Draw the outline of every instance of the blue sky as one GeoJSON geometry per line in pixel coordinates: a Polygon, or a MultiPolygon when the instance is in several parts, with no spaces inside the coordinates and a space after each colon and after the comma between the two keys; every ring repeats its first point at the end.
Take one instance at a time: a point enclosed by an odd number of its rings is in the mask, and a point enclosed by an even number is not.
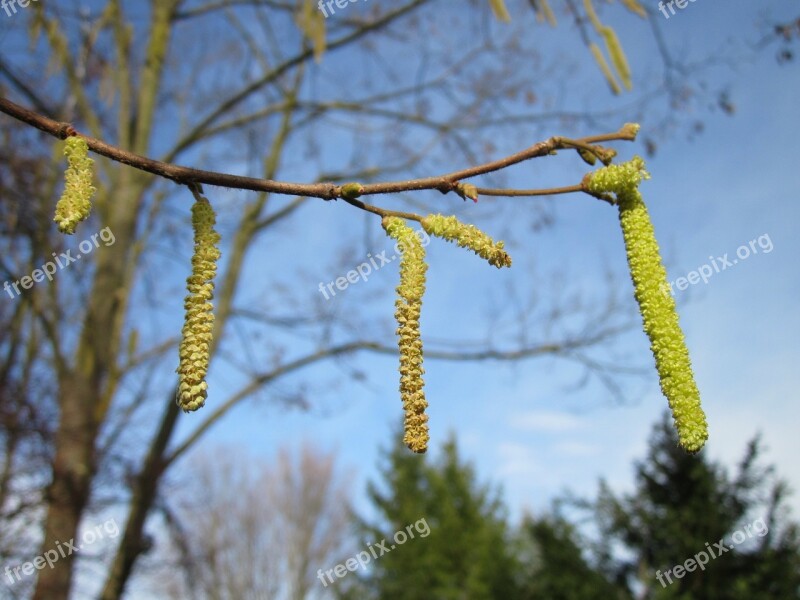
{"type": "MultiPolygon", "coordinates": [[[[800,94],[797,62],[777,66],[773,47],[755,55],[742,50],[743,40],[755,38],[756,22],[797,18],[795,3],[774,1],[767,10],[746,0],[719,3],[698,0],[668,20],[654,13],[665,41],[680,59],[689,63],[711,57],[717,64],[694,66],[712,86],[728,84],[737,113],[729,116],[688,106],[693,113],[674,115],[684,127],[659,140],[657,152],[647,163],[653,178],[642,185],[672,281],[689,273],[755,242],[748,257],[675,295],[710,427],[707,455],[733,468],[753,436],[760,432],[768,450],[763,457],[799,492],[800,418],[798,360],[800,277],[798,236],[797,99],[800,94]],[[704,131],[687,141],[684,125],[701,119],[704,131]]],[[[547,509],[552,499],[566,490],[591,497],[603,477],[617,493],[632,489],[633,461],[645,456],[652,427],[665,409],[645,335],[637,328],[614,345],[614,356],[647,369],[647,377],[626,384],[622,403],[595,381],[574,390],[581,373],[575,365],[549,357],[515,364],[426,362],[432,457],[452,432],[457,437],[463,458],[475,464],[480,481],[500,486],[513,518],[547,509]]],[[[501,348],[513,348],[517,338],[547,339],[542,321],[514,321],[514,307],[536,294],[546,300],[574,295],[594,303],[604,299],[606,272],[614,275],[614,287],[631,317],[637,318],[615,209],[587,196],[523,199],[482,198],[478,204],[433,193],[373,200],[377,205],[405,207],[421,198],[507,241],[515,265],[500,272],[459,248],[434,239],[428,247],[430,269],[422,320],[423,340],[433,346],[446,339],[469,349],[490,338],[501,348]],[[530,224],[543,206],[552,212],[556,225],[532,234],[530,224]]],[[[306,441],[337,452],[342,469],[354,473],[353,500],[362,514],[372,514],[365,493],[367,480],[376,478],[380,454],[402,416],[396,357],[364,354],[303,371],[237,407],[206,435],[200,447],[238,447],[269,464],[280,447],[297,448],[306,441]],[[307,413],[283,409],[281,400],[299,387],[305,388],[312,407],[307,413]],[[357,371],[367,380],[342,376],[357,371]]],[[[248,255],[238,306],[257,308],[283,301],[282,290],[291,290],[302,306],[322,305],[348,319],[354,333],[392,341],[397,263],[389,264],[326,301],[317,288],[391,247],[374,218],[337,202],[310,202],[292,219],[270,231],[248,255]]],[[[561,65],[572,79],[563,103],[541,106],[541,110],[601,110],[632,105],[637,93],[612,98],[601,75],[565,19],[554,31],[527,19],[516,22],[539,35],[546,59],[561,60],[560,48],[570,49],[561,65]]],[[[188,252],[188,228],[180,244],[173,235],[154,240],[158,249],[147,259],[157,272],[163,303],[143,320],[157,339],[179,334],[188,252]]],[[[320,165],[347,167],[348,157],[369,161],[375,145],[364,148],[331,128],[313,132],[318,154],[309,159],[303,142],[294,145],[283,161],[282,180],[310,181],[320,165]]],[[[656,82],[661,75],[653,34],[630,14],[606,8],[601,16],[617,29],[637,81],[656,82]]],[[[588,168],[572,154],[564,153],[511,169],[503,183],[517,188],[576,183],[588,168]]],[[[314,93],[321,99],[337,98],[337,69],[359,68],[391,80],[361,47],[328,54],[313,70],[314,93]]],[[[180,418],[178,441],[243,380],[219,362],[211,367],[209,400],[203,411],[180,418]]],[[[480,161],[491,160],[561,131],[557,128],[541,132],[534,123],[498,140],[494,150],[474,149],[480,161]]],[[[221,229],[230,224],[225,210],[243,197],[209,187],[206,192],[220,209],[221,229]]],[[[424,175],[466,166],[461,156],[440,152],[424,175]]],[[[399,57],[392,76],[414,82],[413,57],[399,57]]],[[[642,122],[641,141],[653,134],[656,119],[633,110],[625,119],[642,122]]],[[[166,362],[152,382],[162,390],[174,384],[173,365],[166,362]]],[[[622,160],[644,152],[644,142],[615,144],[622,160]]],[[[174,132],[165,127],[155,145],[158,150],[172,146],[174,132]]],[[[307,341],[293,340],[287,346],[298,353],[309,350],[307,341]]],[[[186,481],[186,459],[178,464],[173,479],[186,481]]],[[[602,130],[580,126],[569,135],[597,134],[602,130]]],[[[238,163],[213,167],[243,173],[247,166],[238,163]]],[[[251,335],[254,361],[270,361],[256,352],[260,342],[251,335]]],[[[790,498],[796,520],[800,517],[800,494],[790,498]]],[[[491,31],[502,37],[506,26],[489,20],[491,31]]],[[[347,7],[354,14],[371,9],[366,2],[347,7]]],[[[456,8],[438,3],[427,15],[456,8]]],[[[508,2],[513,15],[524,3],[508,2]]],[[[450,106],[432,106],[445,115],[450,106]]],[[[153,394],[154,407],[164,396],[153,394]]]]}
{"type": "MultiPolygon", "coordinates": [[[[800,214],[796,170],[798,65],[777,66],[772,49],[711,73],[711,81],[729,82],[736,115],[699,113],[706,130],[689,142],[681,132],[662,142],[648,166],[653,178],[642,185],[672,280],[737,249],[761,237],[750,256],[676,296],[710,428],[707,455],[732,467],[742,455],[747,441],[761,431],[768,450],[764,456],[799,491],[800,473],[795,460],[800,453],[797,359],[800,324],[793,303],[798,300],[800,242],[793,230],[800,214]]],[[[585,495],[595,494],[599,478],[606,478],[616,491],[632,489],[633,460],[644,457],[652,427],[666,406],[654,373],[626,388],[627,403],[616,403],[600,385],[568,391],[576,376],[575,367],[549,358],[509,365],[493,362],[462,364],[428,361],[426,381],[434,456],[450,432],[455,432],[464,457],[476,464],[481,480],[501,485],[514,519],[525,511],[542,512],[554,496],[567,489],[585,495]]],[[[502,306],[502,291],[508,282],[546,284],[538,275],[561,273],[572,289],[590,291],[600,284],[603,268],[615,272],[622,297],[630,300],[631,292],[615,210],[590,198],[578,197],[519,201],[555,204],[556,226],[531,240],[524,230],[511,228],[515,265],[502,273],[438,240],[429,245],[430,272],[423,317],[423,335],[438,339],[481,340],[485,314],[502,306]]],[[[268,461],[279,446],[296,447],[305,440],[338,451],[342,466],[356,473],[356,506],[369,513],[363,491],[366,479],[375,477],[379,454],[401,414],[395,358],[361,355],[350,363],[369,375],[368,385],[338,378],[328,366],[298,379],[327,389],[309,413],[286,412],[272,405],[239,407],[204,443],[239,444],[268,461]]],[[[668,45],[683,59],[712,55],[738,37],[751,36],[763,11],[745,2],[716,3],[698,1],[660,25],[668,45]]],[[[344,234],[364,237],[349,267],[392,246],[388,242],[340,204],[309,208],[308,237],[317,241],[313,249],[293,247],[304,266],[303,272],[287,267],[285,284],[307,285],[309,298],[318,294],[317,285],[345,274],[346,268],[332,266],[319,248],[334,247],[344,234]]],[[[361,309],[361,301],[390,315],[398,271],[389,265],[330,300],[346,310],[361,309]]],[[[655,76],[651,35],[640,27],[625,29],[629,16],[608,17],[620,33],[635,73],[655,76]]],[[[572,182],[586,170],[578,161],[564,160],[536,168],[554,182],[572,182]]],[[[653,367],[644,334],[637,330],[621,346],[637,363],[653,367]]],[[[479,208],[448,200],[463,218],[481,224],[481,212],[509,200],[482,199],[479,208]]],[[[588,56],[581,67],[589,96],[608,95],[588,56]]],[[[793,17],[791,2],[773,3],[772,16],[793,17]]],[[[640,144],[617,144],[623,159],[644,151],[640,144]]],[[[509,183],[525,186],[524,173],[514,172],[509,183]]],[[[792,497],[795,518],[800,516],[800,495],[792,497]]],[[[271,252],[286,240],[265,244],[271,252]]],[[[257,280],[260,268],[253,264],[250,276],[257,280]]],[[[609,107],[625,101],[608,99],[609,107]]]]}
{"type": "MultiPolygon", "coordinates": [[[[748,0],[698,0],[668,20],[654,13],[666,43],[685,62],[709,56],[730,60],[703,75],[712,84],[728,83],[736,115],[704,112],[675,115],[683,125],[700,118],[705,130],[688,142],[682,129],[659,141],[656,156],[647,160],[652,179],[642,185],[672,281],[756,241],[750,256],[675,295],[711,431],[706,454],[733,468],[743,454],[747,441],[760,432],[768,449],[764,457],[800,492],[800,441],[799,317],[795,305],[800,295],[797,154],[798,62],[777,66],[773,48],[754,55],[741,51],[741,40],[755,37],[756,23],[797,18],[796,2],[774,0],[767,9],[748,0]]],[[[632,489],[633,461],[644,457],[652,427],[665,409],[645,335],[638,328],[615,345],[616,354],[649,368],[647,378],[630,381],[621,404],[596,382],[572,390],[581,372],[572,364],[548,357],[514,364],[426,362],[426,393],[430,403],[431,456],[453,432],[465,459],[475,464],[480,480],[500,486],[513,518],[546,510],[553,497],[567,490],[590,497],[603,477],[617,493],[632,489]]],[[[615,274],[615,289],[637,319],[615,210],[584,195],[517,200],[482,198],[477,205],[437,193],[418,196],[508,241],[515,266],[500,272],[468,253],[436,239],[428,247],[430,269],[422,320],[423,341],[458,340],[463,348],[492,336],[501,348],[513,347],[514,327],[532,339],[542,338],[541,323],[514,323],[509,285],[524,299],[537,292],[550,299],[559,290],[596,301],[602,297],[606,270],[615,274]],[[538,207],[552,207],[556,226],[531,235],[529,224],[538,207]],[[500,317],[503,327],[495,331],[487,316],[500,317]]],[[[357,509],[369,516],[365,482],[376,477],[380,454],[402,415],[396,357],[364,354],[300,373],[268,389],[259,398],[237,407],[202,440],[201,446],[239,447],[269,464],[280,447],[298,448],[304,441],[338,453],[340,466],[354,474],[353,496],[357,509]],[[281,409],[280,398],[304,386],[313,406],[307,413],[281,409]],[[341,375],[356,370],[368,375],[365,382],[341,375]]],[[[347,317],[355,332],[394,343],[392,316],[397,264],[388,265],[326,302],[317,288],[384,250],[392,251],[376,220],[338,202],[310,202],[292,219],[265,236],[248,256],[241,295],[257,308],[281,301],[280,289],[294,290],[297,311],[321,303],[347,317]]],[[[636,95],[614,98],[566,20],[555,30],[535,27],[543,48],[560,57],[561,48],[577,81],[561,105],[542,109],[621,108],[636,95]]],[[[188,247],[188,228],[183,251],[159,246],[147,260],[167,291],[158,313],[147,317],[160,336],[179,334],[188,247]]],[[[659,80],[660,72],[652,34],[630,15],[606,7],[602,16],[617,29],[633,69],[635,82],[659,80]]],[[[321,155],[309,160],[298,143],[285,158],[281,179],[307,182],[340,158],[359,154],[350,137],[323,129],[321,155]]],[[[563,185],[577,182],[588,168],[568,152],[514,168],[506,177],[508,186],[563,185]]],[[[242,380],[219,364],[211,368],[209,401],[203,411],[180,418],[179,440],[242,380]]],[[[361,48],[328,54],[311,75],[323,100],[335,66],[377,69],[361,48]]],[[[478,158],[487,161],[562,131],[555,129],[527,138],[522,128],[478,158]]],[[[208,188],[225,227],[225,209],[242,196],[208,188]]],[[[438,153],[434,173],[466,166],[460,156],[438,153]]],[[[641,142],[614,144],[623,159],[645,151],[641,142]]],[[[167,389],[174,384],[174,360],[153,381],[167,389]]],[[[641,139],[647,138],[656,119],[647,113],[624,119],[642,121],[641,139]]],[[[175,479],[185,480],[191,453],[176,468],[175,479]]],[[[155,144],[166,149],[174,140],[166,127],[155,144]]],[[[397,198],[376,198],[378,205],[409,207],[397,198]]],[[[368,10],[375,1],[350,5],[348,15],[368,10]]],[[[23,23],[0,15],[5,45],[7,26],[23,23]]],[[[790,500],[796,519],[800,519],[800,493],[790,500]]],[[[306,342],[294,341],[290,351],[308,350],[306,342]]],[[[528,3],[508,1],[512,14],[528,3]]],[[[230,171],[245,172],[242,164],[231,164],[230,171]]],[[[583,126],[579,133],[599,133],[583,126]]]]}

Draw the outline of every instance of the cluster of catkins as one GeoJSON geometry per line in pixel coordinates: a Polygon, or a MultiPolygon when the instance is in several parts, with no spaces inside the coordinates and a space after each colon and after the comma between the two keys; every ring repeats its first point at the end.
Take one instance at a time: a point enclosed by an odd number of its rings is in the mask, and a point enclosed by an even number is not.
{"type": "MultiPolygon", "coordinates": [[[[645,332],[649,338],[663,392],[669,403],[682,447],[692,453],[700,451],[708,436],[708,430],[673,298],[668,292],[666,271],[662,263],[652,224],[638,188],[641,180],[649,178],[642,159],[638,156],[628,162],[604,167],[588,175],[583,182],[586,191],[611,201],[617,205],[635,297],[639,305],[645,332]]],[[[420,317],[427,270],[424,247],[414,231],[399,217],[383,217],[382,225],[388,236],[396,240],[402,251],[395,313],[400,357],[400,391],[405,413],[404,441],[413,452],[425,453],[429,439],[427,404],[423,388],[423,350],[420,332],[420,317]]],[[[179,351],[177,403],[186,412],[202,407],[207,396],[206,374],[209,364],[214,318],[212,301],[220,235],[214,230],[215,214],[208,200],[196,193],[192,213],[194,251],[185,304],[185,319],[179,351]]],[[[95,189],[92,184],[92,161],[88,156],[88,143],[78,135],[66,139],[64,152],[68,160],[64,191],[57,204],[54,218],[61,232],[73,234],[78,223],[88,218],[95,189]]],[[[452,216],[433,214],[421,219],[422,228],[431,236],[441,238],[471,250],[498,268],[512,266],[502,242],[496,242],[474,226],[462,223],[452,216]]],[[[357,196],[362,188],[357,183],[343,188],[346,194],[357,196]]],[[[477,188],[464,186],[463,194],[477,200],[477,188]]]]}
{"type": "MultiPolygon", "coordinates": [[[[690,453],[699,452],[708,438],[708,429],[674,301],[670,293],[665,293],[667,274],[662,262],[652,223],[638,188],[641,180],[649,178],[642,159],[638,156],[629,162],[607,166],[587,176],[584,187],[587,191],[613,201],[617,205],[635,297],[639,305],[645,332],[650,340],[662,391],[670,406],[681,446],[690,453]]],[[[401,282],[398,288],[397,311],[401,379],[400,390],[405,412],[405,442],[414,452],[425,452],[429,438],[427,416],[423,413],[427,405],[423,391],[422,345],[419,330],[419,319],[426,270],[424,249],[411,229],[398,217],[383,218],[383,226],[389,236],[399,241],[405,250],[401,260],[401,282]]],[[[430,215],[421,220],[422,227],[429,235],[439,237],[470,249],[498,268],[511,265],[511,259],[504,249],[503,242],[495,242],[474,226],[461,223],[454,216],[430,215]]]]}
{"type": "MultiPolygon", "coordinates": [[[[194,254],[192,260],[192,273],[187,280],[188,293],[185,300],[185,319],[179,351],[177,404],[185,411],[195,410],[204,404],[207,394],[206,373],[208,369],[214,317],[212,303],[216,262],[221,255],[217,247],[220,237],[214,230],[215,214],[208,200],[198,195],[192,210],[192,224],[194,232],[194,254]]],[[[91,198],[96,190],[92,184],[93,176],[93,160],[88,157],[88,145],[85,139],[76,135],[71,135],[65,140],[64,151],[68,164],[65,174],[64,190],[56,206],[54,220],[62,233],[73,234],[78,224],[88,218],[91,208],[91,198]]]]}
{"type": "MultiPolygon", "coordinates": [[[[400,285],[396,288],[398,295],[395,314],[398,325],[400,364],[400,391],[405,413],[404,430],[404,443],[414,452],[425,453],[429,438],[428,417],[424,412],[427,406],[423,388],[423,352],[419,323],[427,267],[424,247],[415,232],[399,217],[383,217],[382,224],[388,236],[396,240],[402,251],[400,266],[400,285]]],[[[438,214],[425,217],[421,222],[423,228],[429,235],[455,242],[460,246],[471,250],[497,267],[511,266],[511,259],[504,249],[503,242],[496,242],[474,226],[461,223],[454,217],[447,217],[438,214]]]]}

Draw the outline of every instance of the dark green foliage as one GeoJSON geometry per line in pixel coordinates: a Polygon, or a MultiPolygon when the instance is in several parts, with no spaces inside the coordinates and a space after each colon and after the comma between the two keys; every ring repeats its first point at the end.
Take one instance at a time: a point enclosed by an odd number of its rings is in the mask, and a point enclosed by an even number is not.
{"type": "Polygon", "coordinates": [[[551,600],[593,600],[600,598],[611,600],[629,600],[633,598],[624,586],[612,584],[598,571],[588,564],[581,550],[582,543],[573,526],[557,515],[552,515],[536,520],[528,517],[523,524],[520,533],[525,544],[529,546],[524,568],[526,572],[519,599],[524,600],[546,599],[551,600]]]}
{"type": "Polygon", "coordinates": [[[789,489],[780,481],[776,481],[771,467],[759,466],[761,447],[758,437],[750,443],[733,479],[720,466],[709,462],[703,452],[693,457],[678,447],[674,430],[666,416],[656,427],[647,460],[636,465],[636,489],[635,494],[618,498],[602,483],[598,499],[593,506],[596,523],[601,532],[601,543],[597,551],[605,570],[631,586],[636,582],[646,590],[644,598],[661,600],[677,598],[733,600],[756,598],[783,600],[800,597],[800,538],[797,525],[787,522],[782,508],[789,489]],[[704,570],[698,569],[684,574],[682,578],[671,577],[672,583],[663,573],[710,549],[720,556],[710,559],[704,570]],[[714,545],[720,541],[734,549],[722,554],[714,545]],[[625,548],[625,560],[612,550],[615,544],[625,548]],[[662,572],[663,585],[656,578],[658,570],[662,572]],[[736,540],[731,537],[737,530],[742,532],[736,540]]]}
{"type": "Polygon", "coordinates": [[[374,561],[369,577],[361,577],[356,590],[352,581],[342,586],[352,588],[342,597],[390,600],[468,600],[508,599],[518,597],[514,576],[518,571],[505,520],[505,512],[496,492],[477,483],[472,467],[460,461],[455,441],[445,443],[438,460],[434,464],[424,455],[412,455],[398,438],[382,471],[383,489],[371,483],[369,494],[378,512],[379,524],[372,526],[362,523],[364,546],[385,539],[391,544],[394,533],[424,519],[431,532],[423,540],[419,535],[374,561]]]}

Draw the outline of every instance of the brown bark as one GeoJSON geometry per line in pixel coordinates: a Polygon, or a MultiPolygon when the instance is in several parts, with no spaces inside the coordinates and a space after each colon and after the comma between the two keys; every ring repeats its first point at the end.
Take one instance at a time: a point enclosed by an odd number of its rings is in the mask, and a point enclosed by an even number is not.
{"type": "MultiPolygon", "coordinates": [[[[52,482],[47,492],[48,510],[45,526],[44,550],[67,546],[64,542],[73,542],[83,512],[88,502],[95,465],[94,441],[98,430],[92,420],[90,405],[91,391],[84,378],[74,377],[62,386],[62,409],[60,425],[56,435],[52,482]]],[[[52,569],[48,568],[39,571],[39,577],[33,600],[67,600],[72,580],[75,555],[65,548],[65,556],[57,561],[52,569]]]]}
{"type": "Polygon", "coordinates": [[[161,477],[165,467],[163,457],[166,447],[173,432],[175,424],[180,413],[173,394],[168,400],[160,428],[152,444],[144,464],[132,488],[134,493],[130,503],[130,512],[124,530],[124,534],[109,571],[100,600],[114,600],[121,597],[136,560],[146,547],[143,543],[143,532],[145,521],[153,505],[161,477]]]}

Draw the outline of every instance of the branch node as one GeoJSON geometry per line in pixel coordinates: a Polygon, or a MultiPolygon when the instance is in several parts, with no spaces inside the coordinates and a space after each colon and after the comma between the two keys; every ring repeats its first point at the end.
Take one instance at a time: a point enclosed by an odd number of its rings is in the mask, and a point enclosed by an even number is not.
{"type": "Polygon", "coordinates": [[[327,186],[326,190],[320,196],[321,200],[327,201],[336,200],[343,196],[340,195],[340,187],[332,183],[328,183],[326,184],[322,184],[327,186]]]}
{"type": "Polygon", "coordinates": [[[63,140],[69,137],[78,135],[78,134],[74,127],[70,123],[65,122],[58,124],[60,125],[56,133],[58,138],[63,140]]]}
{"type": "Polygon", "coordinates": [[[455,190],[459,184],[458,181],[452,181],[444,179],[435,187],[436,190],[445,195],[455,190]]]}

